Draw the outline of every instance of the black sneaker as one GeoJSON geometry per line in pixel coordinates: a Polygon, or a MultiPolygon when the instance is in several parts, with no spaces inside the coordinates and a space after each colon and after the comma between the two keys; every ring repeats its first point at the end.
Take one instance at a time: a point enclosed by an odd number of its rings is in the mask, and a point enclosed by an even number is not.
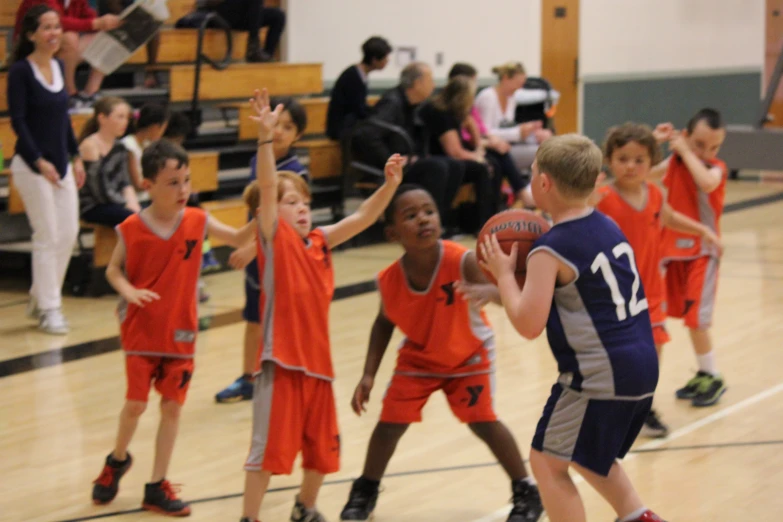
{"type": "Polygon", "coordinates": [[[166,479],[156,483],[149,483],[145,484],[145,493],[142,508],[146,510],[169,516],[182,517],[188,516],[192,513],[188,504],[177,498],[178,489],[166,479]]]}
{"type": "Polygon", "coordinates": [[[645,421],[641,431],[641,435],[650,438],[663,438],[668,436],[669,430],[667,426],[662,422],[655,411],[651,409],[645,421]]]}
{"type": "Polygon", "coordinates": [[[104,467],[98,478],[94,482],[92,494],[92,499],[94,503],[100,505],[109,503],[115,498],[118,492],[119,481],[126,472],[130,469],[133,460],[131,454],[127,452],[127,459],[123,462],[116,461],[110,453],[106,458],[104,467]]]}
{"type": "Polygon", "coordinates": [[[699,392],[701,386],[712,377],[708,372],[698,371],[695,376],[688,381],[685,386],[675,391],[677,399],[693,399],[699,392]]]}
{"type": "Polygon", "coordinates": [[[367,521],[372,517],[378,498],[378,487],[368,483],[361,478],[354,481],[349,496],[348,500],[340,515],[340,520],[367,521]]]}
{"type": "Polygon", "coordinates": [[[290,520],[292,522],[327,522],[323,515],[314,508],[310,509],[306,508],[299,500],[298,495],[295,499],[295,504],[292,510],[290,520]]]}
{"type": "Polygon", "coordinates": [[[516,480],[512,482],[512,490],[513,494],[512,501],[513,505],[506,522],[537,522],[544,511],[537,486],[528,483],[523,480],[516,480]]]}
{"type": "Polygon", "coordinates": [[[727,388],[722,377],[710,375],[707,379],[702,382],[698,391],[692,400],[692,405],[696,407],[704,407],[711,406],[717,403],[722,395],[724,394],[727,388]]]}

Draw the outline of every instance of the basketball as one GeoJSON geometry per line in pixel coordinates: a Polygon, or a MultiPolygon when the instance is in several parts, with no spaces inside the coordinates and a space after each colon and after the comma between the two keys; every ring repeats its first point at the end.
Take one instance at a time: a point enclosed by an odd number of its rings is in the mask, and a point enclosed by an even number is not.
{"type": "MultiPolygon", "coordinates": [[[[550,229],[549,223],[542,217],[528,210],[512,209],[497,214],[488,220],[479,232],[477,241],[476,254],[479,261],[483,260],[480,246],[488,235],[495,234],[502,250],[506,253],[510,253],[514,243],[518,243],[518,254],[515,275],[521,289],[524,284],[526,269],[526,261],[533,244],[539,237],[550,229]]],[[[492,274],[482,268],[486,276],[493,284],[498,284],[492,274]]]]}

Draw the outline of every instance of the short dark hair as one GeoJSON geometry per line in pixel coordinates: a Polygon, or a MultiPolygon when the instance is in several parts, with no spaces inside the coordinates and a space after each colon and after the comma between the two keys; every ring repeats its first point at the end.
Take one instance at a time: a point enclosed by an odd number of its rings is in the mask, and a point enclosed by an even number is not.
{"type": "Polygon", "coordinates": [[[373,36],[364,42],[361,49],[363,54],[362,63],[369,66],[373,60],[381,60],[390,54],[392,50],[392,48],[388,41],[381,37],[377,36],[373,36]]]}
{"type": "Polygon", "coordinates": [[[157,104],[144,104],[141,108],[137,119],[135,123],[135,128],[138,130],[147,128],[156,125],[162,125],[168,121],[170,117],[169,111],[165,106],[157,104]]]}
{"type": "Polygon", "coordinates": [[[702,108],[688,121],[687,128],[688,134],[691,134],[699,122],[704,121],[711,129],[716,130],[723,128],[725,126],[723,120],[721,113],[717,110],[712,108],[702,108]]]}
{"type": "Polygon", "coordinates": [[[143,178],[154,181],[161,170],[165,169],[166,163],[170,160],[176,160],[178,169],[189,164],[187,152],[180,146],[167,139],[162,139],[152,143],[144,149],[141,160],[143,178]]]}
{"type": "Polygon", "coordinates": [[[394,215],[396,211],[396,205],[401,196],[409,192],[417,190],[422,190],[430,194],[423,186],[411,183],[404,183],[398,187],[384,212],[384,221],[386,225],[390,225],[394,223],[394,215]]]}
{"type": "Polygon", "coordinates": [[[164,138],[185,138],[190,134],[192,127],[190,118],[182,112],[175,112],[170,115],[168,125],[164,134],[164,138]]]}
{"type": "Polygon", "coordinates": [[[278,97],[272,99],[270,102],[271,107],[273,108],[280,104],[282,104],[285,111],[289,113],[292,121],[296,127],[298,134],[303,134],[307,125],[307,115],[304,108],[295,98],[289,97],[278,97]]]}
{"type": "Polygon", "coordinates": [[[472,78],[477,76],[477,71],[475,67],[471,65],[466,63],[458,62],[453,65],[448,75],[448,79],[451,79],[457,76],[466,76],[472,78]]]}

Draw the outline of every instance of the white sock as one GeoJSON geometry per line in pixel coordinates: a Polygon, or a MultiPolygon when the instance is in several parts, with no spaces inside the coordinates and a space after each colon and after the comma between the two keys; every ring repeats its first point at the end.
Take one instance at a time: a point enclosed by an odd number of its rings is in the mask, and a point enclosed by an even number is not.
{"type": "Polygon", "coordinates": [[[712,351],[708,353],[703,355],[698,355],[696,356],[698,364],[699,370],[703,372],[707,373],[713,376],[718,376],[718,373],[714,355],[712,351]]]}
{"type": "Polygon", "coordinates": [[[523,479],[523,482],[527,483],[527,484],[532,486],[535,485],[535,481],[534,481],[533,477],[529,476],[523,479]]]}
{"type": "Polygon", "coordinates": [[[635,520],[639,519],[647,510],[647,508],[643,507],[631,513],[625,517],[621,519],[619,519],[619,522],[632,522],[635,520]]]}

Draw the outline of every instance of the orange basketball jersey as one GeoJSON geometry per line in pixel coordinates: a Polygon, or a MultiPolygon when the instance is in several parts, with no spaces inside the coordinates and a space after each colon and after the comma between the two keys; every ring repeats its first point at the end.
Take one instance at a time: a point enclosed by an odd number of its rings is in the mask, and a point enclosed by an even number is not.
{"type": "Polygon", "coordinates": [[[644,207],[639,209],[630,204],[613,185],[606,185],[598,190],[603,196],[596,208],[616,222],[627,239],[634,252],[635,259],[647,300],[652,324],[662,324],[666,316],[663,304],[665,300],[665,289],[661,267],[661,238],[662,228],[660,215],[664,200],[661,190],[651,182],[645,184],[647,195],[644,207]]]}
{"type": "Polygon", "coordinates": [[[160,296],[159,300],[148,303],[143,307],[123,302],[120,307],[121,341],[125,352],[141,355],[178,357],[193,357],[198,326],[197,303],[197,288],[202,262],[202,244],[205,236],[207,216],[201,209],[188,207],[183,210],[180,222],[169,237],[161,237],[144,222],[145,211],[129,217],[117,227],[119,238],[124,244],[126,253],[125,272],[128,280],[135,288],[152,290],[160,296]]]}
{"type": "Polygon", "coordinates": [[[287,221],[280,219],[272,243],[266,245],[259,239],[258,250],[259,280],[261,284],[260,311],[262,334],[258,371],[261,361],[272,361],[287,369],[301,371],[308,375],[327,380],[333,380],[334,376],[330,350],[328,318],[330,304],[334,291],[334,275],[331,254],[326,237],[321,229],[315,229],[303,240],[287,221]]]}
{"type": "MultiPolygon", "coordinates": [[[[727,167],[723,161],[716,159],[705,165],[709,168],[720,167],[722,174],[721,184],[715,190],[708,194],[699,188],[688,168],[679,156],[675,154],[671,158],[663,182],[668,189],[667,200],[671,208],[705,225],[719,235],[720,234],[719,221],[723,211],[727,177],[727,167]]],[[[717,254],[713,248],[702,244],[701,238],[668,229],[664,229],[662,242],[663,255],[664,259],[685,259],[717,254]]]]}
{"type": "Polygon", "coordinates": [[[419,292],[410,287],[400,259],[379,273],[377,280],[384,312],[387,318],[399,328],[406,337],[399,350],[396,371],[404,374],[426,376],[455,376],[490,372],[495,339],[489,323],[483,312],[470,305],[468,301],[455,293],[454,283],[463,279],[463,264],[469,249],[450,241],[440,241],[441,252],[439,264],[427,290],[419,292]]]}

